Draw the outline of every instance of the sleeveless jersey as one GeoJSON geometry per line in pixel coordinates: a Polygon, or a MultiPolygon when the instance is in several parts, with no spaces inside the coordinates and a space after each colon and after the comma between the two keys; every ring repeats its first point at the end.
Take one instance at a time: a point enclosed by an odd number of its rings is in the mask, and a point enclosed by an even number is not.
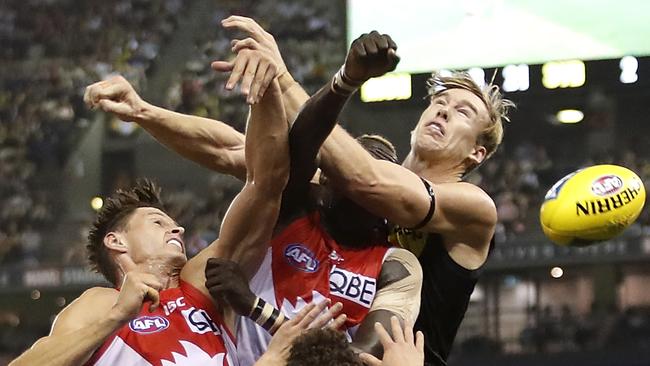
{"type": "Polygon", "coordinates": [[[238,366],[233,338],[224,324],[212,301],[188,283],[181,281],[180,287],[160,291],[160,305],[153,313],[148,310],[150,302],[144,303],[139,315],[121,328],[104,342],[102,346],[96,351],[86,365],[107,366],[111,365],[130,366],[188,366],[193,365],[238,366]]]}
{"type": "Polygon", "coordinates": [[[442,235],[416,231],[395,227],[390,236],[391,243],[402,246],[417,256],[423,271],[423,279],[420,312],[414,328],[423,332],[425,340],[425,365],[445,365],[455,337],[467,309],[470,298],[482,269],[469,270],[456,263],[449,255],[444,245],[442,235]]]}
{"type": "MultiPolygon", "coordinates": [[[[343,304],[343,311],[347,316],[346,327],[349,339],[369,311],[377,290],[377,281],[385,258],[391,249],[386,244],[360,249],[347,249],[340,246],[325,232],[320,223],[320,215],[316,212],[294,221],[272,239],[271,245],[261,266],[251,281],[251,289],[258,296],[282,311],[286,317],[292,318],[307,304],[313,300],[320,301],[330,298],[332,303],[339,302],[343,304]]],[[[238,358],[242,366],[252,365],[257,358],[264,352],[270,339],[268,332],[247,318],[240,318],[238,329],[238,358]]]]}

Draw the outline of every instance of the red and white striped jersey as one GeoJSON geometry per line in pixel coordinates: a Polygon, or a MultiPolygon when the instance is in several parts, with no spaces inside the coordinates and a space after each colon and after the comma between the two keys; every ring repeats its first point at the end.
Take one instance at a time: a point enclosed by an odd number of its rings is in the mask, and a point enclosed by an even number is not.
{"type": "MultiPolygon", "coordinates": [[[[377,280],[380,274],[383,262],[390,249],[386,244],[355,250],[341,247],[321,227],[319,213],[313,213],[294,221],[272,239],[271,245],[261,266],[251,281],[251,288],[255,294],[282,311],[286,317],[292,318],[307,304],[313,300],[320,301],[330,298],[333,303],[340,302],[344,305],[342,312],[347,315],[346,329],[350,338],[369,311],[376,293],[377,280]]],[[[266,349],[271,335],[248,318],[240,318],[238,328],[238,342],[237,346],[239,362],[243,366],[250,366],[266,349]]]]}
{"type": "Polygon", "coordinates": [[[102,346],[96,351],[86,365],[106,366],[110,365],[131,366],[188,366],[193,365],[238,366],[234,341],[212,301],[188,283],[181,281],[180,287],[160,291],[160,305],[154,312],[149,312],[149,302],[144,303],[139,315],[106,340],[102,346]]]}

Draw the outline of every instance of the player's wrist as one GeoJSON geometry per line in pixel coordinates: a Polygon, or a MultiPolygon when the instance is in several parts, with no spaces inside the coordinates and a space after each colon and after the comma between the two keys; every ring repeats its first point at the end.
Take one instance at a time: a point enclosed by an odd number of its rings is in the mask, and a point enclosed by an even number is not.
{"type": "Polygon", "coordinates": [[[346,65],[344,64],[337,72],[332,79],[330,85],[330,90],[335,94],[347,97],[357,91],[359,87],[363,84],[363,81],[355,80],[347,76],[345,69],[346,65]]]}
{"type": "Polygon", "coordinates": [[[285,317],[283,313],[257,296],[249,313],[248,317],[265,329],[271,334],[274,334],[283,323],[285,321],[285,317]]]}
{"type": "Polygon", "coordinates": [[[120,326],[127,323],[131,320],[132,316],[126,312],[119,308],[119,306],[113,306],[109,311],[105,318],[107,322],[111,325],[120,326]]]}
{"type": "Polygon", "coordinates": [[[146,124],[159,122],[164,120],[169,111],[159,107],[155,106],[144,101],[143,101],[135,107],[134,118],[133,122],[134,122],[140,125],[146,125],[146,124]]]}
{"type": "Polygon", "coordinates": [[[294,79],[292,76],[285,67],[285,68],[278,71],[278,75],[276,76],[276,80],[277,80],[280,87],[280,89],[283,94],[288,90],[297,84],[298,84],[294,79]]]}

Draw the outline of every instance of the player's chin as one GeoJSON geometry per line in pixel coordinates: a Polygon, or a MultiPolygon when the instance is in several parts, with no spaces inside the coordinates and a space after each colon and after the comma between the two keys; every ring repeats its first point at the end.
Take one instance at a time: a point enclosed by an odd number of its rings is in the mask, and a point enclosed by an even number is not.
{"type": "Polygon", "coordinates": [[[184,262],[187,261],[187,256],[185,252],[182,249],[178,248],[170,248],[166,249],[165,254],[167,256],[175,262],[180,261],[184,262]]]}

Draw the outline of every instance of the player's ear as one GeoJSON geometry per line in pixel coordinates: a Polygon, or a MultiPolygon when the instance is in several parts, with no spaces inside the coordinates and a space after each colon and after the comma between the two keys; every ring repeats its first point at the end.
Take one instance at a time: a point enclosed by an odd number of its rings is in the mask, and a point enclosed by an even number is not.
{"type": "Polygon", "coordinates": [[[484,160],[487,154],[487,150],[484,146],[480,145],[476,145],[468,156],[467,159],[470,167],[474,167],[480,165],[484,160]]]}
{"type": "Polygon", "coordinates": [[[104,238],[103,243],[108,249],[116,251],[120,253],[124,253],[128,251],[128,247],[120,234],[116,232],[108,232],[104,238]]]}

